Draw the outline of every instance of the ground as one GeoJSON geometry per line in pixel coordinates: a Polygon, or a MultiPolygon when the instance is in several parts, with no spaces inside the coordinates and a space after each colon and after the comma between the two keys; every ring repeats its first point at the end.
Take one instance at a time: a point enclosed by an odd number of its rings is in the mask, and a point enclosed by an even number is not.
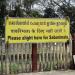
{"type": "Polygon", "coordinates": [[[28,73],[16,74],[19,75],[75,75],[75,70],[70,70],[66,71],[56,71],[44,72],[40,72],[32,73],[28,73]]]}

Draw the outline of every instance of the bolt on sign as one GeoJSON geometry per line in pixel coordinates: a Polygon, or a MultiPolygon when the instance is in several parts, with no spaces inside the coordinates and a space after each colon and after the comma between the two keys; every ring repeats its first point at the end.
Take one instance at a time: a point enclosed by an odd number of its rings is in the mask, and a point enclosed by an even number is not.
{"type": "Polygon", "coordinates": [[[8,17],[7,19],[6,17],[6,21],[5,34],[5,39],[6,43],[8,41],[10,43],[41,43],[56,42],[67,42],[65,41],[69,40],[70,29],[68,28],[70,28],[69,25],[69,20],[65,19],[55,18],[16,18],[8,17]]]}

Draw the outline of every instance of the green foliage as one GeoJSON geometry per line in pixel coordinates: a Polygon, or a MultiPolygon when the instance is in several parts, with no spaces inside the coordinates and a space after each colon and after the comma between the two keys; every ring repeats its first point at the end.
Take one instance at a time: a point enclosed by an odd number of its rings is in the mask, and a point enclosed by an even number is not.
{"type": "Polygon", "coordinates": [[[37,1],[35,0],[24,0],[23,2],[25,7],[27,8],[32,6],[30,5],[32,5],[34,1],[37,1]]]}
{"type": "Polygon", "coordinates": [[[13,16],[16,17],[23,17],[23,13],[21,9],[20,10],[20,5],[16,6],[14,11],[12,12],[14,13],[13,16]]]}
{"type": "Polygon", "coordinates": [[[58,17],[58,16],[52,8],[46,8],[44,11],[45,14],[44,15],[45,18],[49,18],[58,17]]]}
{"type": "Polygon", "coordinates": [[[71,33],[75,33],[75,7],[72,3],[72,0],[67,0],[69,1],[65,0],[48,0],[50,1],[46,0],[38,0],[37,3],[38,5],[39,3],[41,7],[45,8],[45,9],[44,13],[45,11],[44,17],[48,18],[51,17],[49,18],[55,17],[59,17],[57,16],[61,17],[64,17],[64,19],[67,15],[70,19],[70,27],[71,33]],[[55,13],[56,11],[58,14],[58,15],[55,13]],[[55,12],[54,13],[54,11],[55,11],[55,12]]]}
{"type": "Polygon", "coordinates": [[[7,13],[6,8],[6,0],[0,0],[0,36],[4,36],[5,29],[3,25],[5,20],[5,17],[7,13]]]}
{"type": "Polygon", "coordinates": [[[71,33],[75,33],[75,7],[73,6],[63,5],[58,8],[58,12],[62,14],[65,18],[67,15],[70,19],[70,24],[71,26],[70,27],[71,33]]]}
{"type": "Polygon", "coordinates": [[[34,3],[36,0],[24,0],[23,3],[24,7],[26,10],[26,12],[30,12],[31,11],[31,7],[34,3]]]}
{"type": "Polygon", "coordinates": [[[10,65],[11,71],[12,72],[17,73],[18,68],[18,64],[14,64],[16,63],[10,65]]]}
{"type": "Polygon", "coordinates": [[[37,17],[35,18],[44,17],[36,11],[31,11],[26,14],[29,15],[31,17],[37,17]]]}
{"type": "Polygon", "coordinates": [[[2,26],[4,22],[3,18],[0,17],[0,26],[2,26]]]}
{"type": "Polygon", "coordinates": [[[11,10],[9,11],[9,16],[11,16],[11,17],[34,17],[35,16],[35,13],[36,15],[39,14],[37,12],[31,10],[31,7],[33,4],[35,0],[25,0],[23,1],[23,4],[21,4],[19,3],[19,0],[17,0],[17,2],[16,3],[18,3],[18,5],[15,6],[15,10],[11,10]],[[21,6],[25,5],[24,6],[22,10],[21,6]],[[37,14],[36,13],[37,13],[37,14]]]}

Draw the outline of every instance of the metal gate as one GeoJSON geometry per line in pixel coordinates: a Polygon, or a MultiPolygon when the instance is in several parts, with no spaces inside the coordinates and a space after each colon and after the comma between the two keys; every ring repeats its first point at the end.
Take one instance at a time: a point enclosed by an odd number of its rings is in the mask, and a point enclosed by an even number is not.
{"type": "MultiPolygon", "coordinates": [[[[37,72],[42,71],[58,70],[64,70],[69,69],[72,61],[72,43],[71,38],[68,43],[38,43],[37,46],[37,55],[36,53],[37,61],[36,59],[37,63],[37,72]]],[[[6,75],[6,73],[14,74],[19,73],[32,72],[32,66],[33,68],[32,64],[32,60],[33,56],[35,58],[32,53],[33,53],[32,50],[32,44],[30,43],[23,43],[9,44],[8,47],[8,51],[5,47],[5,45],[4,41],[2,41],[0,47],[0,73],[2,73],[6,75]]]]}

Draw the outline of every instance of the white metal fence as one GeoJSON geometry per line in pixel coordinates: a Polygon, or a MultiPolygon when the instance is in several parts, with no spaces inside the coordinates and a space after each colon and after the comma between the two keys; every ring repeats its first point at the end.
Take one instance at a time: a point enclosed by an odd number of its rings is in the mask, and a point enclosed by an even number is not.
{"type": "MultiPolygon", "coordinates": [[[[37,71],[45,71],[56,70],[69,69],[70,65],[71,65],[72,57],[72,40],[69,40],[69,43],[65,45],[65,43],[38,43],[37,46],[37,71]]],[[[23,72],[21,73],[26,72],[32,72],[32,44],[30,43],[22,43],[24,44],[20,43],[14,44],[9,44],[8,49],[9,50],[6,50],[5,45],[5,43],[3,42],[1,42],[0,49],[0,73],[2,73],[6,74],[8,70],[8,73],[12,74],[14,73],[18,73],[23,72]],[[8,55],[8,59],[7,61],[7,57],[8,55]]]]}

